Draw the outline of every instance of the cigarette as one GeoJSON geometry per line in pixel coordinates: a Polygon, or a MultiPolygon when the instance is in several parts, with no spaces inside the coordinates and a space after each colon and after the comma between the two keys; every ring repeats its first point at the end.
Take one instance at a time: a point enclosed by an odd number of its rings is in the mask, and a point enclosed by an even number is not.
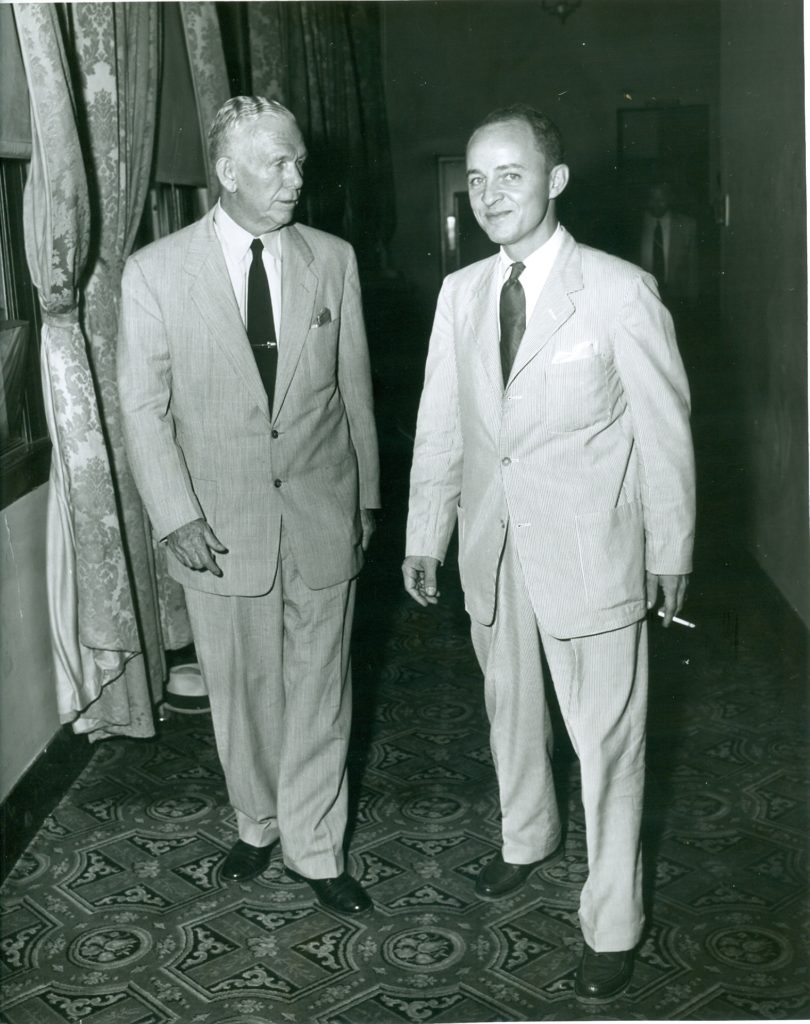
{"type": "MultiPolygon", "coordinates": [[[[689,628],[696,628],[696,624],[687,620],[674,616],[673,615],[672,622],[673,622],[689,628]]],[[[663,618],[665,613],[663,608],[659,608],[657,612],[658,617],[663,618]]]]}

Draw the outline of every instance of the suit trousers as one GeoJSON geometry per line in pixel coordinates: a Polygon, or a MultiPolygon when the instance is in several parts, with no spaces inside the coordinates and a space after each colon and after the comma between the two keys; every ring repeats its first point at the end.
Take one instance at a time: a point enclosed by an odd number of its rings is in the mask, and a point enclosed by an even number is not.
{"type": "Polygon", "coordinates": [[[560,822],[551,768],[552,733],[545,693],[541,646],[545,652],[555,692],[567,730],[580,763],[589,875],[581,893],[579,916],[585,942],[599,953],[631,949],[638,943],[643,925],[640,831],[644,783],[647,692],[647,638],[645,621],[603,634],[560,640],[545,632],[536,620],[515,546],[508,534],[498,576],[495,620],[489,627],[472,620],[472,641],[485,678],[485,701],[491,729],[490,738],[500,794],[504,859],[510,863],[530,863],[550,855],[560,840],[560,822]]]}
{"type": "Polygon", "coordinates": [[[346,762],[351,721],[350,638],[356,585],[353,579],[321,590],[308,589],[299,576],[287,534],[282,524],[278,569],[272,589],[264,596],[220,596],[186,588],[185,593],[197,655],[210,700],[215,738],[241,840],[262,847],[280,838],[285,863],[307,878],[336,877],[344,868],[343,841],[347,816],[346,762]]]}

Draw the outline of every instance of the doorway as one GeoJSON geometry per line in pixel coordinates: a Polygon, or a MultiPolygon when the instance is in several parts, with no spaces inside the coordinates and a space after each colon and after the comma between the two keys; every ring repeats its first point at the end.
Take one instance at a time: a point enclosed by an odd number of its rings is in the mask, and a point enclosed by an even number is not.
{"type": "Polygon", "coordinates": [[[437,157],[437,168],[439,195],[442,271],[443,277],[452,272],[491,255],[498,251],[498,247],[489,240],[476,221],[469,202],[466,178],[466,162],[463,156],[437,157]]]}
{"type": "Polygon", "coordinates": [[[656,181],[667,181],[673,188],[673,205],[678,211],[694,218],[697,226],[701,296],[706,299],[715,294],[718,274],[718,211],[710,180],[710,115],[708,105],[676,105],[621,109],[617,113],[617,159],[621,222],[624,227],[623,254],[634,263],[639,261],[640,226],[649,187],[656,181]]]}

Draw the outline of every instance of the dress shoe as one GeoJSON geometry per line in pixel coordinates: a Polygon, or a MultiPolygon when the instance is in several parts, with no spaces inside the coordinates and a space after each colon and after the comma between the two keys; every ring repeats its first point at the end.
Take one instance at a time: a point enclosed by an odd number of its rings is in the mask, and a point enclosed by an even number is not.
{"type": "Polygon", "coordinates": [[[356,914],[370,909],[373,905],[372,901],[359,883],[345,871],[335,878],[307,878],[287,867],[286,874],[296,881],[308,883],[321,905],[339,914],[356,914]]]}
{"type": "Polygon", "coordinates": [[[588,1000],[607,1000],[619,994],[628,984],[632,976],[634,950],[615,952],[596,952],[585,943],[581,960],[575,976],[575,992],[577,997],[588,1000]]]}
{"type": "Polygon", "coordinates": [[[524,883],[535,868],[547,858],[526,864],[511,864],[504,861],[502,852],[498,851],[490,862],[481,870],[476,879],[475,886],[475,891],[478,896],[489,899],[497,899],[517,891],[524,883]]]}
{"type": "Polygon", "coordinates": [[[238,839],[223,862],[220,871],[221,878],[226,881],[246,881],[262,873],[268,865],[270,860],[272,845],[257,847],[238,839]]]}

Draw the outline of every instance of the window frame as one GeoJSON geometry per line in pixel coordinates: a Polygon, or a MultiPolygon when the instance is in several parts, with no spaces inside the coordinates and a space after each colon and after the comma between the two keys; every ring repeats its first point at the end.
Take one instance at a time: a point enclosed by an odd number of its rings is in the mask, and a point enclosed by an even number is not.
{"type": "Polygon", "coordinates": [[[23,390],[23,437],[0,454],[0,509],[4,509],[46,481],[50,470],[51,442],[48,434],[39,363],[41,332],[41,316],[38,295],[31,278],[26,258],[23,216],[23,195],[30,164],[26,159],[3,157],[0,161],[0,265],[8,319],[28,322],[30,329],[23,390]]]}

